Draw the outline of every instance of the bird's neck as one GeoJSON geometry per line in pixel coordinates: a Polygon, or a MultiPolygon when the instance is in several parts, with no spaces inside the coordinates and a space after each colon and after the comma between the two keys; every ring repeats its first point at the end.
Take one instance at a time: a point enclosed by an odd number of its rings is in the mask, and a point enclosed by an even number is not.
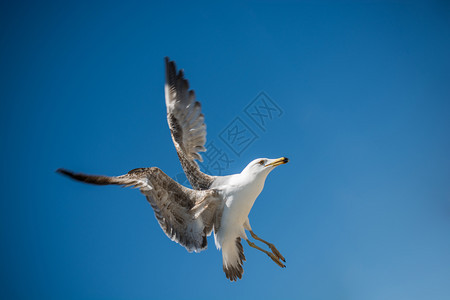
{"type": "Polygon", "coordinates": [[[242,173],[240,174],[239,175],[239,179],[244,189],[250,194],[256,198],[261,192],[264,186],[265,180],[267,176],[264,175],[266,174],[254,174],[242,173]]]}

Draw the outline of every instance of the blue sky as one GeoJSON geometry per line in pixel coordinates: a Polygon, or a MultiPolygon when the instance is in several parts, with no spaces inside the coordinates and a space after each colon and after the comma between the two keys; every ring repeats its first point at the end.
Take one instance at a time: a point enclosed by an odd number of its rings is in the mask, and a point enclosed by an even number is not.
{"type": "Polygon", "coordinates": [[[179,298],[204,299],[256,298],[315,299],[450,299],[450,5],[444,1],[282,1],[154,3],[147,1],[108,2],[74,1],[49,2],[3,1],[0,5],[0,63],[1,181],[2,195],[0,203],[1,260],[0,290],[4,299],[156,299],[179,298]],[[207,251],[192,255],[168,239],[160,229],[145,198],[135,190],[84,185],[64,178],[53,172],[60,167],[96,174],[119,175],[138,167],[157,166],[174,178],[181,170],[165,119],[163,56],[173,58],[184,71],[202,104],[208,128],[208,139],[233,161],[225,172],[238,173],[252,158],[288,156],[292,161],[272,172],[249,217],[256,234],[275,243],[287,260],[287,269],[279,268],[263,254],[244,245],[247,260],[243,279],[235,284],[227,281],[222,270],[221,253],[216,250],[211,236],[207,251]],[[219,135],[239,117],[257,136],[239,156],[230,150],[219,135]],[[262,90],[282,111],[259,128],[244,110],[262,90]]]}

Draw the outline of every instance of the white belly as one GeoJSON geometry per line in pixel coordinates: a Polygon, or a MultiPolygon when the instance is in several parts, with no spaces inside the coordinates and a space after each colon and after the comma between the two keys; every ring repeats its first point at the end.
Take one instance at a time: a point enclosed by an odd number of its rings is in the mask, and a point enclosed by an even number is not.
{"type": "Polygon", "coordinates": [[[219,249],[222,245],[224,240],[228,240],[229,239],[234,241],[236,237],[246,238],[244,226],[252,207],[256,199],[262,190],[262,186],[252,181],[252,184],[244,185],[227,185],[222,189],[218,187],[225,200],[224,210],[222,216],[220,229],[215,234],[216,245],[219,249]]]}

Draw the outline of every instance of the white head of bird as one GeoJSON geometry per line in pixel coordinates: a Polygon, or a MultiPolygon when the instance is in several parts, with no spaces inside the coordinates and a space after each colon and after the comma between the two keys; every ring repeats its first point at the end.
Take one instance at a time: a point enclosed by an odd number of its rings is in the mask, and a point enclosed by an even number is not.
{"type": "Polygon", "coordinates": [[[248,164],[240,174],[241,176],[246,178],[249,182],[260,185],[261,191],[263,187],[268,174],[278,166],[282,164],[285,164],[289,162],[289,159],[285,157],[275,159],[259,158],[254,160],[248,164]]]}
{"type": "Polygon", "coordinates": [[[265,178],[275,167],[280,165],[289,162],[289,159],[285,157],[275,159],[261,158],[259,158],[254,160],[247,165],[241,173],[242,175],[257,177],[262,176],[265,178]]]}

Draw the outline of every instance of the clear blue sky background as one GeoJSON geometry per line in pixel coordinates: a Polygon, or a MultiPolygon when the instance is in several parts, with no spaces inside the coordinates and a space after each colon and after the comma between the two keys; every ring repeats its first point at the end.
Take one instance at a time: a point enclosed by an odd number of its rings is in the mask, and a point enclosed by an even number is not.
{"type": "Polygon", "coordinates": [[[199,299],[263,298],[321,299],[450,299],[450,7],[447,1],[308,1],[192,2],[179,3],[63,1],[2,1],[0,11],[1,204],[0,208],[1,254],[0,290],[2,299],[110,299],[186,298],[199,299]],[[238,115],[251,126],[243,108],[264,90],[285,112],[267,124],[265,131],[252,127],[259,138],[230,165],[228,173],[239,172],[252,158],[288,156],[292,162],[272,172],[250,215],[254,232],[276,244],[288,261],[286,270],[278,267],[263,254],[244,245],[246,258],[244,278],[235,284],[227,281],[222,270],[221,256],[210,237],[208,251],[192,255],[168,239],[160,229],[145,198],[137,190],[83,185],[54,173],[58,166],[94,174],[120,175],[136,167],[158,166],[172,177],[181,171],[165,120],[163,56],[172,57],[185,71],[202,104],[208,127],[208,139],[227,151],[218,135],[238,115]]]}

